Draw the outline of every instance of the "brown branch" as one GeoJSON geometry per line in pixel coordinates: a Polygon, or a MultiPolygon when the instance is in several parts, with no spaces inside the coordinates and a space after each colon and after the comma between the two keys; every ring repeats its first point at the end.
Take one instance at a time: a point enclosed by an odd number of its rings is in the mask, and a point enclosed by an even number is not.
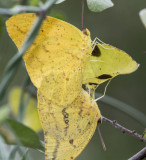
{"type": "Polygon", "coordinates": [[[144,142],[146,142],[146,138],[143,138],[143,136],[139,134],[134,130],[133,131],[126,128],[119,124],[118,124],[116,120],[111,120],[103,116],[102,117],[103,121],[104,121],[112,125],[116,128],[119,128],[123,133],[127,133],[138,138],[139,139],[144,142]]]}
{"type": "Polygon", "coordinates": [[[146,147],[144,148],[130,158],[127,160],[141,160],[145,158],[146,156],[146,147]]]}

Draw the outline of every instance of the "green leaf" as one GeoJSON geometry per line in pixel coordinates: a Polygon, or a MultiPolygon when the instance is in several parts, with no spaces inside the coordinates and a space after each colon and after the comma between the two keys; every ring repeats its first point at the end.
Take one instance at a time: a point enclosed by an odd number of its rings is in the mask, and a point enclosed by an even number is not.
{"type": "Polygon", "coordinates": [[[7,117],[8,119],[8,115],[10,114],[10,108],[8,104],[5,105],[1,107],[0,108],[0,123],[3,122],[7,117]]]}
{"type": "MultiPolygon", "coordinates": [[[[14,160],[17,152],[18,150],[20,153],[20,147],[18,146],[14,146],[11,150],[10,154],[9,152],[9,158],[8,156],[7,160],[14,160]]],[[[7,154],[8,154],[8,153],[7,152],[7,154]]]]}
{"type": "Polygon", "coordinates": [[[44,151],[44,148],[39,139],[36,133],[31,129],[20,123],[16,121],[11,119],[7,119],[0,127],[0,133],[5,140],[6,143],[14,145],[15,144],[31,148],[38,149],[44,151]]]}
{"type": "Polygon", "coordinates": [[[28,2],[30,6],[38,6],[39,2],[39,0],[31,0],[28,2]]]}
{"type": "Polygon", "coordinates": [[[113,2],[110,0],[87,0],[87,4],[89,9],[90,10],[94,12],[100,12],[104,10],[113,6],[114,6],[113,2]]]}
{"type": "Polygon", "coordinates": [[[26,149],[26,151],[23,156],[21,160],[27,160],[28,158],[28,149],[26,149]]]}
{"type": "Polygon", "coordinates": [[[58,11],[53,10],[53,11],[50,12],[49,15],[50,16],[54,17],[58,19],[66,21],[67,18],[66,17],[65,13],[58,11]]]}
{"type": "Polygon", "coordinates": [[[142,22],[146,29],[146,8],[144,9],[142,9],[139,13],[140,18],[142,22]]]}
{"type": "Polygon", "coordinates": [[[64,2],[66,0],[57,0],[56,4],[58,4],[64,2]]]}

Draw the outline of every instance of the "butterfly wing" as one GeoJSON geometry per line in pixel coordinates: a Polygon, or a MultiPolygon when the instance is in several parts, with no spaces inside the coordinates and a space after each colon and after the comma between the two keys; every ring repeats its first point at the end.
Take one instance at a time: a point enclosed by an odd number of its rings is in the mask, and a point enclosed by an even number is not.
{"type": "MultiPolygon", "coordinates": [[[[54,103],[58,103],[58,105],[66,105],[72,102],[76,98],[80,91],[82,83],[82,79],[86,64],[90,56],[91,52],[91,43],[90,34],[87,30],[87,35],[83,34],[80,30],[70,24],[60,20],[50,17],[46,17],[41,28],[39,33],[36,39],[32,45],[27,51],[24,56],[26,67],[32,81],[35,86],[40,89],[40,92],[46,96],[50,100],[54,103]]],[[[7,30],[10,36],[15,43],[18,48],[21,48],[25,38],[33,23],[37,15],[29,13],[24,13],[26,14],[21,14],[14,16],[8,20],[6,24],[7,26],[7,30]]]]}
{"type": "Polygon", "coordinates": [[[92,57],[91,55],[89,62],[88,60],[87,66],[85,71],[83,83],[86,84],[100,84],[106,81],[107,80],[112,78],[120,74],[127,74],[133,72],[138,68],[138,64],[125,52],[117,48],[110,45],[102,44],[97,44],[92,52],[92,57]]]}
{"type": "Polygon", "coordinates": [[[72,104],[62,107],[56,105],[47,100],[46,97],[42,96],[38,91],[38,101],[39,113],[42,124],[43,129],[44,129],[45,140],[46,152],[45,150],[46,156],[46,160],[50,160],[54,159],[59,160],[64,160],[75,159],[82,151],[88,143],[91,138],[93,135],[96,128],[98,119],[102,116],[101,115],[97,105],[84,90],[83,89],[77,98],[76,98],[72,104]]]}

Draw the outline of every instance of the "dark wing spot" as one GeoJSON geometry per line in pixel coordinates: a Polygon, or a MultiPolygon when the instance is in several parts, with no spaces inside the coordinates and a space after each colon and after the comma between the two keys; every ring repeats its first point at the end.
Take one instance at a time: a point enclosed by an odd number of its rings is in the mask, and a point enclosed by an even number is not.
{"type": "Polygon", "coordinates": [[[82,131],[79,125],[77,125],[78,132],[81,133],[82,131]]]}
{"type": "Polygon", "coordinates": [[[97,45],[93,48],[95,49],[92,51],[92,56],[99,57],[101,56],[101,54],[100,50],[97,45]]]}
{"type": "MultiPolygon", "coordinates": [[[[80,110],[78,114],[79,114],[80,117],[83,111],[83,109],[81,107],[80,110]]],[[[83,102],[82,103],[83,105],[83,102]]]]}
{"type": "Polygon", "coordinates": [[[69,117],[68,113],[65,113],[64,118],[68,118],[69,117]]]}
{"type": "Polygon", "coordinates": [[[89,85],[99,85],[96,83],[89,83],[89,85]]]}
{"type": "Polygon", "coordinates": [[[62,112],[64,115],[64,113],[66,109],[67,108],[63,108],[62,112]]]}
{"type": "Polygon", "coordinates": [[[59,141],[56,141],[57,143],[54,150],[53,155],[53,156],[52,160],[55,160],[56,159],[58,150],[60,143],[59,141]]]}
{"type": "Polygon", "coordinates": [[[73,157],[69,157],[72,159],[73,159],[73,157]]]}
{"type": "Polygon", "coordinates": [[[69,122],[69,120],[65,120],[65,123],[68,124],[69,122]]]}
{"type": "Polygon", "coordinates": [[[112,76],[107,74],[102,74],[104,75],[101,75],[95,78],[102,79],[107,79],[112,78],[112,76]]]}
{"type": "Polygon", "coordinates": [[[65,136],[67,136],[68,131],[67,133],[69,126],[65,127],[64,130],[65,136]]]}
{"type": "Polygon", "coordinates": [[[75,140],[72,139],[68,141],[70,142],[68,143],[73,144],[73,141],[75,140]]]}

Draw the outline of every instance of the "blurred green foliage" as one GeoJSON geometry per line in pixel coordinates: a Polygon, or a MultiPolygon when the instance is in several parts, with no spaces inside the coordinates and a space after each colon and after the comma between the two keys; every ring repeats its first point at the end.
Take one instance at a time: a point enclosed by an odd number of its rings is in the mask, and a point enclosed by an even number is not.
{"type": "Polygon", "coordinates": [[[59,11],[61,12],[53,10],[49,13],[49,16],[56,17],[54,18],[60,19],[66,21],[67,19],[66,15],[64,14],[66,13],[59,11]]]}
{"type": "Polygon", "coordinates": [[[29,5],[34,6],[38,6],[39,0],[29,0],[28,3],[29,5]]]}
{"type": "Polygon", "coordinates": [[[33,130],[28,127],[24,125],[23,124],[11,119],[6,119],[0,126],[0,133],[1,135],[4,139],[7,144],[15,145],[17,144],[23,146],[32,148],[37,149],[44,151],[44,148],[41,143],[37,135],[33,130]]]}
{"type": "Polygon", "coordinates": [[[142,9],[139,13],[140,18],[145,28],[146,28],[146,8],[144,9],[142,9]]]}
{"type": "Polygon", "coordinates": [[[24,124],[32,129],[37,132],[41,131],[42,129],[39,118],[37,110],[37,105],[36,98],[33,97],[27,92],[25,90],[22,96],[22,100],[21,98],[22,88],[17,86],[18,87],[14,87],[9,93],[9,102],[8,102],[11,107],[13,114],[13,116],[17,117],[21,116],[21,120],[24,124]],[[18,115],[20,114],[19,109],[23,112],[22,115],[18,115]],[[23,108],[18,108],[21,107],[23,108]],[[35,118],[35,122],[34,120],[35,118]],[[20,106],[21,105],[23,106],[20,106]]]}
{"type": "Polygon", "coordinates": [[[8,117],[10,113],[10,109],[9,105],[6,104],[6,105],[1,106],[0,109],[0,124],[8,117]]]}
{"type": "Polygon", "coordinates": [[[1,37],[2,29],[2,18],[0,16],[0,35],[1,37]]]}

